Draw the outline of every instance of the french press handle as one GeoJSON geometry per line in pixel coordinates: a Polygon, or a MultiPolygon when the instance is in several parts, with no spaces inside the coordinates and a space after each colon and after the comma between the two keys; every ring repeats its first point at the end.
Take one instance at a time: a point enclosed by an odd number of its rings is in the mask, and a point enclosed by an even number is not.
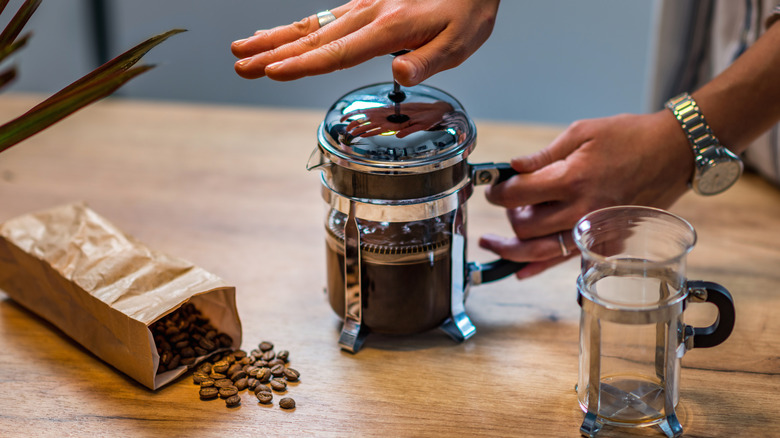
{"type": "Polygon", "coordinates": [[[727,289],[716,283],[704,281],[687,281],[687,287],[689,294],[689,300],[698,300],[714,304],[718,309],[718,315],[715,322],[711,325],[707,327],[697,327],[685,326],[685,333],[686,338],[693,337],[693,348],[707,348],[717,346],[726,340],[730,335],[733,330],[735,322],[735,310],[732,296],[727,289]]]}
{"type": "MultiPolygon", "coordinates": [[[[482,264],[470,263],[470,270],[472,274],[473,284],[478,284],[490,282],[498,280],[508,276],[528,265],[524,262],[517,262],[505,259],[499,259],[488,263],[482,264]],[[478,277],[473,275],[476,271],[480,273],[478,277]]],[[[479,185],[490,184],[494,185],[505,181],[511,177],[518,174],[509,163],[483,163],[472,165],[472,180],[475,185],[479,185]]]]}

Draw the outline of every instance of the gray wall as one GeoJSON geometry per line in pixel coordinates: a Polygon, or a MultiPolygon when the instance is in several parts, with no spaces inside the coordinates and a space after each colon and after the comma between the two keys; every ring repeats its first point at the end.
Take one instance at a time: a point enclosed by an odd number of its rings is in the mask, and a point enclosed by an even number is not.
{"type": "MultiPolygon", "coordinates": [[[[623,112],[642,112],[647,109],[648,65],[652,58],[656,0],[503,0],[493,35],[473,57],[456,69],[439,74],[427,82],[456,96],[474,118],[552,123],[568,123],[576,119],[608,115],[623,112]]],[[[234,58],[228,49],[231,41],[251,35],[256,29],[289,23],[311,13],[333,6],[339,2],[312,0],[283,1],[275,0],[109,0],[109,50],[113,56],[154,34],[179,26],[190,30],[174,37],[148,54],[144,60],[158,67],[134,80],[118,93],[123,96],[161,100],[200,101],[230,104],[299,107],[324,110],[342,94],[361,85],[391,80],[389,57],[380,57],[355,68],[284,84],[264,79],[250,81],[238,77],[233,71],[234,58]]],[[[30,45],[15,59],[20,68],[20,78],[12,90],[52,93],[97,66],[93,52],[89,4],[86,0],[45,1],[27,28],[35,32],[30,45]]],[[[12,0],[4,15],[6,21],[22,0],[12,0]]]]}

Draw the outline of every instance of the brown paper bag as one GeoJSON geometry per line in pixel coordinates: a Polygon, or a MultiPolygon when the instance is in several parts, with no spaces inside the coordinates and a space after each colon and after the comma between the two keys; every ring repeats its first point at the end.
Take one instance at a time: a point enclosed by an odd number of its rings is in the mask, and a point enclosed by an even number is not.
{"type": "Polygon", "coordinates": [[[153,251],[124,233],[82,204],[73,204],[19,217],[0,224],[0,289],[20,304],[53,324],[97,356],[151,389],[156,389],[170,382],[188,369],[184,366],[160,374],[156,373],[160,359],[150,327],[156,321],[188,302],[195,305],[214,327],[233,338],[232,348],[237,349],[241,343],[241,326],[235,302],[235,289],[216,276],[188,262],[153,251]]]}

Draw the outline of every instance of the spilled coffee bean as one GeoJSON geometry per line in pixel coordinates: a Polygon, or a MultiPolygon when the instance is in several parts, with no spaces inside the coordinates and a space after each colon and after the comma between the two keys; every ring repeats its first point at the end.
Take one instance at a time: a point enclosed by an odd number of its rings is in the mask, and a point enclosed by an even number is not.
{"type": "MultiPolygon", "coordinates": [[[[248,353],[243,350],[216,352],[196,368],[192,375],[193,383],[200,385],[199,395],[202,400],[212,400],[219,397],[224,399],[228,408],[241,406],[241,392],[252,391],[259,404],[269,405],[273,403],[273,392],[286,393],[288,389],[288,382],[298,382],[301,374],[295,369],[288,367],[290,354],[286,349],[275,353],[273,343],[263,340],[256,349],[248,353]]],[[[292,397],[285,397],[279,400],[279,407],[286,410],[294,409],[296,405],[292,397]]],[[[174,329],[170,331],[181,343],[186,338],[174,329]]],[[[179,352],[180,359],[190,352],[179,352]]],[[[197,347],[209,346],[209,343],[199,343],[197,347]]],[[[208,339],[219,339],[216,333],[208,339]]],[[[177,358],[171,357],[168,362],[174,362],[177,358]]]]}
{"type": "Polygon", "coordinates": [[[286,398],[282,398],[279,403],[279,406],[284,409],[291,409],[295,408],[296,405],[294,399],[287,397],[286,398]]]}

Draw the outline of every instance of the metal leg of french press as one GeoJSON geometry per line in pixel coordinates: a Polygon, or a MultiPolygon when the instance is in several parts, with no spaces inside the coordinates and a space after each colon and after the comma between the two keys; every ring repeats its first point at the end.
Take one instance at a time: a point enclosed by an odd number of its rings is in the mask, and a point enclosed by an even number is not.
{"type": "Polygon", "coordinates": [[[455,214],[453,221],[452,238],[452,242],[450,250],[451,256],[451,315],[441,324],[441,329],[457,342],[462,342],[474,335],[477,330],[465,312],[466,277],[465,268],[466,264],[464,259],[465,255],[465,237],[462,233],[463,227],[463,210],[459,209],[455,214]]]}
{"type": "Polygon", "coordinates": [[[592,316],[590,323],[590,344],[588,398],[588,410],[580,428],[581,435],[589,437],[595,437],[600,430],[602,425],[598,418],[601,385],[600,380],[601,350],[600,352],[601,330],[599,319],[592,316]]]}
{"type": "Polygon", "coordinates": [[[360,234],[359,227],[355,213],[355,203],[350,201],[349,213],[344,230],[345,308],[344,321],[339,340],[341,348],[355,354],[362,346],[368,331],[363,325],[362,320],[361,268],[360,245],[360,234]]]}
{"type": "Polygon", "coordinates": [[[683,434],[683,429],[676,415],[674,401],[674,389],[677,384],[677,376],[675,372],[676,360],[676,351],[678,331],[676,327],[678,323],[679,316],[671,318],[669,322],[666,341],[666,354],[669,359],[665,367],[665,379],[663,380],[664,390],[664,411],[665,417],[663,421],[659,423],[659,427],[669,438],[676,437],[681,437],[683,434]]]}

